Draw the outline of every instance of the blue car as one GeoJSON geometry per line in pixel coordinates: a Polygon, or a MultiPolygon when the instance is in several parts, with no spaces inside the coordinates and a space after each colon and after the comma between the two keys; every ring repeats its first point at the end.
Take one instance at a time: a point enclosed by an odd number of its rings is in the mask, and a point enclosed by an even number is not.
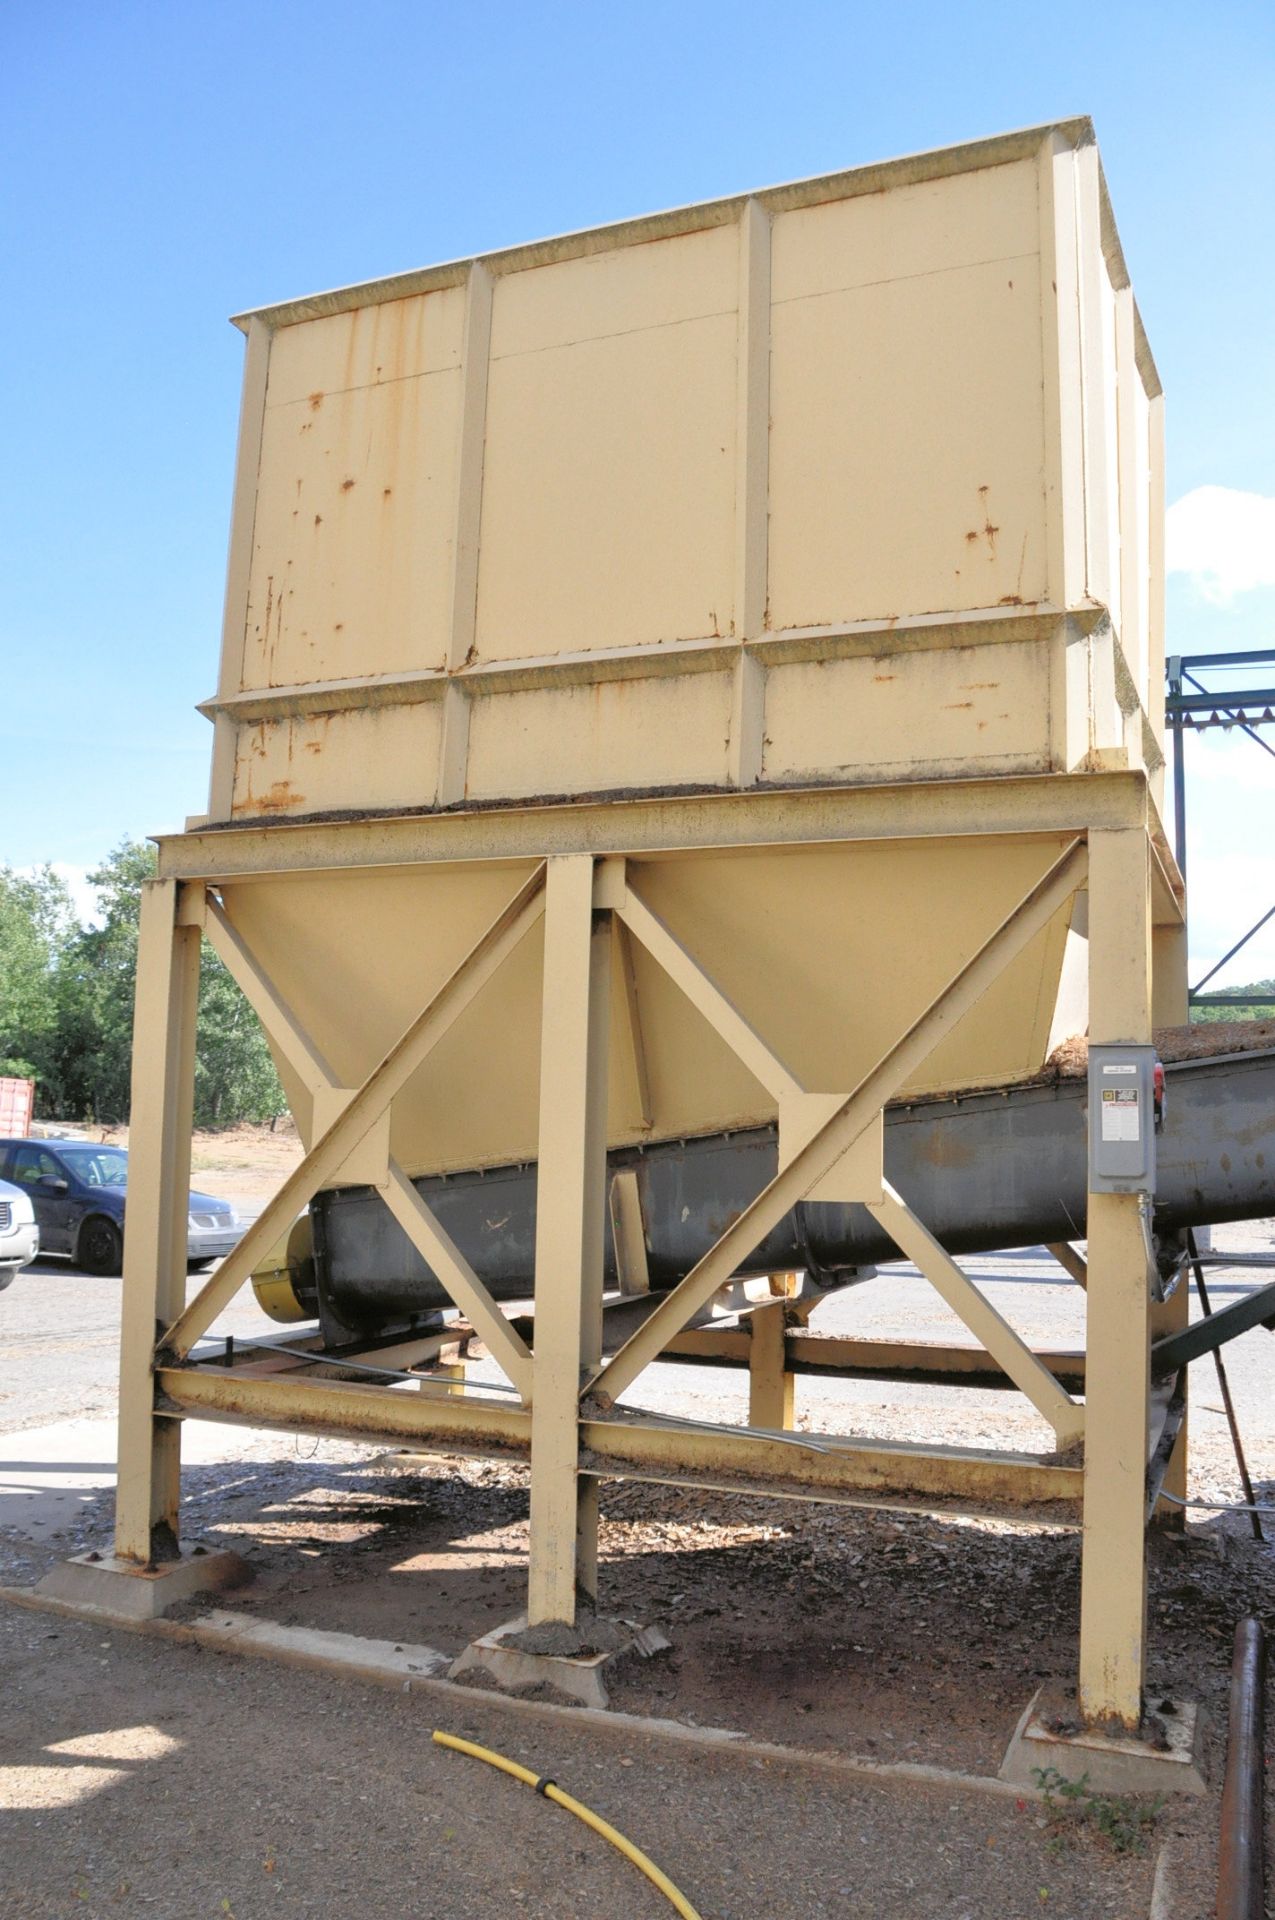
{"type": "MultiPolygon", "coordinates": [[[[0,1140],[0,1179],[8,1180],[30,1197],[38,1227],[41,1252],[69,1255],[84,1271],[101,1276],[119,1274],[122,1261],[128,1157],[124,1148],[77,1140],[0,1140]]],[[[236,1211],[224,1200],[191,1191],[188,1214],[188,1262],[196,1265],[229,1253],[239,1239],[241,1228],[236,1211]]]]}

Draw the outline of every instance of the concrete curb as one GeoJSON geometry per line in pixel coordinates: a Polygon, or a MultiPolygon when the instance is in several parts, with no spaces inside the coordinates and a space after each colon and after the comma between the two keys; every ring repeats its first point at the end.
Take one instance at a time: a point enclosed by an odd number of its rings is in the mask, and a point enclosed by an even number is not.
{"type": "Polygon", "coordinates": [[[1174,1884],[1173,1861],[1169,1845],[1165,1844],[1160,1850],[1157,1857],[1148,1920],[1175,1920],[1176,1897],[1174,1884]]]}
{"type": "Polygon", "coordinates": [[[160,1618],[140,1619],[91,1604],[56,1599],[32,1589],[3,1586],[0,1598],[25,1609],[50,1613],[229,1654],[254,1655],[345,1680],[359,1680],[438,1700],[455,1710],[493,1709],[550,1723],[621,1735],[627,1739],[644,1737],[764,1762],[880,1783],[979,1793],[1002,1799],[1039,1800],[1039,1791],[986,1776],[915,1762],[891,1762],[798,1748],[757,1740],[735,1730],[694,1726],[678,1721],[581,1706],[566,1706],[465,1686],[427,1670],[430,1663],[449,1659],[431,1649],[358,1639],[350,1635],[281,1626],[246,1615],[215,1613],[185,1624],[160,1618]]]}

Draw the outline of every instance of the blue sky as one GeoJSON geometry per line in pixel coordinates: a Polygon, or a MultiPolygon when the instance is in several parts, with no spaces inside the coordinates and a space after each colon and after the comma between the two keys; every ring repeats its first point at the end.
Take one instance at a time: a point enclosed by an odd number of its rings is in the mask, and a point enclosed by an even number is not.
{"type": "MultiPolygon", "coordinates": [[[[1093,114],[1136,291],[1168,395],[1170,502],[1216,487],[1253,495],[1239,552],[1225,498],[1187,499],[1171,555],[1194,569],[1170,576],[1170,646],[1179,652],[1275,644],[1275,258],[1268,240],[1275,189],[1275,10],[1268,4],[1080,4],[1045,11],[1011,4],[560,6],[169,0],[6,0],[0,11],[0,224],[9,291],[1,309],[7,458],[0,465],[0,643],[6,668],[0,735],[6,771],[0,861],[88,867],[122,835],[174,828],[203,805],[210,731],[193,707],[214,682],[242,345],[225,316],[244,307],[581,226],[1082,112],[1093,114]]],[[[1231,737],[1197,743],[1194,946],[1203,964],[1275,893],[1275,760],[1231,737]]],[[[1273,931],[1237,973],[1275,972],[1273,931]]]]}

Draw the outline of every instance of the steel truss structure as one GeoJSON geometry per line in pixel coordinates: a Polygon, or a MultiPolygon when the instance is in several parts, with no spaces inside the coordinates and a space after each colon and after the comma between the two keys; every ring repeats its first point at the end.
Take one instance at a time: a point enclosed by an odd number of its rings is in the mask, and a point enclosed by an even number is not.
{"type": "MultiPolygon", "coordinates": [[[[1151,1343],[1185,1324],[1185,1290],[1154,1300],[1145,1195],[1089,1194],[1086,1354],[1050,1357],[1030,1351],[882,1177],[882,1109],[1027,944],[1080,892],[1088,895],[1090,1030],[1095,1042],[1148,1043],[1155,1019],[1181,1018],[1184,993],[1182,887],[1141,772],[1092,775],[722,794],[254,828],[194,831],[165,841],[142,907],[125,1278],[116,1554],[137,1569],[153,1569],[177,1552],[182,1421],[200,1418],[530,1461],[529,1620],[571,1622],[597,1599],[597,1484],[611,1475],[809,1499],[1067,1519],[1084,1527],[1079,1696],[1089,1719],[1139,1723],[1145,1634],[1144,1530],[1160,1489],[1185,1491],[1185,1405],[1171,1382],[1153,1386],[1151,1343]],[[991,916],[977,952],[956,960],[931,1004],[856,1086],[833,1095],[803,1085],[645,901],[647,861],[721,846],[802,848],[908,838],[933,857],[967,834],[1040,847],[1041,874],[1007,914],[991,916]],[[641,1299],[640,1224],[624,1226],[625,1195],[606,1192],[607,998],[615,941],[638,942],[771,1093],[781,1113],[779,1173],[672,1292],[641,1299]],[[501,863],[532,854],[535,865],[360,1087],[343,1085],[221,906],[222,886],[271,876],[501,863]],[[535,1314],[520,1330],[444,1232],[389,1149],[393,1103],[453,1025],[543,920],[535,1314]],[[444,1372],[417,1392],[296,1346],[276,1357],[200,1341],[304,1204],[357,1151],[359,1166],[464,1315],[459,1327],[369,1358],[444,1372]],[[232,1254],[186,1306],[186,1221],[200,940],[205,933],[250,1000],[276,1049],[316,1102],[309,1150],[232,1254]],[[819,1340],[782,1275],[748,1318],[725,1330],[687,1326],[798,1199],[821,1196],[866,1204],[977,1337],[977,1350],[819,1340]],[[807,1368],[912,1370],[927,1378],[1006,1377],[1050,1423],[1056,1448],[1042,1456],[791,1431],[793,1373],[807,1368]],[[664,1354],[749,1368],[750,1426],[704,1429],[620,1408],[623,1391],[664,1354]],[[604,1340],[603,1253],[607,1203],[630,1250],[627,1336],[611,1351],[604,1340]],[[501,1403],[464,1387],[457,1340],[473,1330],[514,1389],[501,1403]]],[[[636,1007],[626,1045],[642,1051],[636,1007]]]]}
{"type": "MultiPolygon", "coordinates": [[[[1259,730],[1275,726],[1275,685],[1269,674],[1275,663],[1275,648],[1183,656],[1173,656],[1167,659],[1165,717],[1174,741],[1173,779],[1176,862],[1182,875],[1186,874],[1186,772],[1184,746],[1186,733],[1237,728],[1275,758],[1275,749],[1259,730]],[[1244,683],[1238,687],[1209,686],[1204,683],[1237,668],[1243,672],[1244,683]],[[1265,677],[1266,685],[1252,684],[1265,677]]],[[[1217,991],[1207,994],[1203,990],[1275,914],[1275,901],[1189,992],[1189,1005],[1275,1008],[1275,995],[1217,991]]]]}

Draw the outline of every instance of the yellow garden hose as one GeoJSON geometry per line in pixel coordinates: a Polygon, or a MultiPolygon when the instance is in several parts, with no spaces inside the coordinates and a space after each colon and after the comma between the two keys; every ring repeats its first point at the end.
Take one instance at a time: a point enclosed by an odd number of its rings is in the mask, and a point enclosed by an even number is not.
{"type": "Polygon", "coordinates": [[[551,1780],[543,1778],[518,1763],[475,1743],[435,1730],[432,1737],[435,1743],[470,1755],[518,1779],[571,1812],[621,1852],[661,1891],[684,1920],[702,1920],[697,1911],[659,1868],[643,1852],[596,1813],[563,1791],[551,1780]]]}

